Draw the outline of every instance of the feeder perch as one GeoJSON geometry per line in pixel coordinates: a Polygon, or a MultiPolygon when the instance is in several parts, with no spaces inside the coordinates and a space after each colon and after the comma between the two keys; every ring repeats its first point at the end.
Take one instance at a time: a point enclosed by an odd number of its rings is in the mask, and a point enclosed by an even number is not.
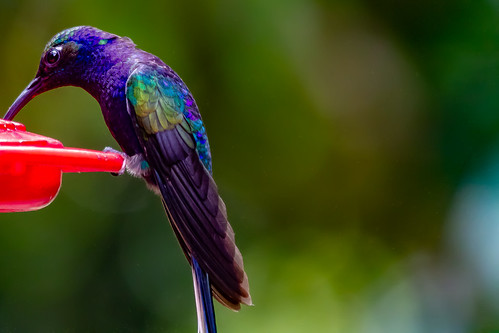
{"type": "Polygon", "coordinates": [[[119,172],[124,166],[125,160],[120,154],[75,148],[67,148],[58,140],[33,133],[27,132],[24,124],[0,119],[0,212],[17,212],[37,210],[49,205],[56,197],[61,186],[63,172],[119,172]]]}

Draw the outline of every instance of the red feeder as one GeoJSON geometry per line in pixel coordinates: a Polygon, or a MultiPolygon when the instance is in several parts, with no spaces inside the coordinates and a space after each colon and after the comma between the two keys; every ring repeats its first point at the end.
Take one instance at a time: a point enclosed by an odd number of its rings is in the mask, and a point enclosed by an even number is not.
{"type": "Polygon", "coordinates": [[[73,148],[65,148],[60,141],[33,133],[27,132],[23,124],[0,119],[0,212],[16,212],[37,210],[46,206],[52,202],[60,189],[63,172],[119,172],[124,166],[125,160],[120,154],[73,148]]]}

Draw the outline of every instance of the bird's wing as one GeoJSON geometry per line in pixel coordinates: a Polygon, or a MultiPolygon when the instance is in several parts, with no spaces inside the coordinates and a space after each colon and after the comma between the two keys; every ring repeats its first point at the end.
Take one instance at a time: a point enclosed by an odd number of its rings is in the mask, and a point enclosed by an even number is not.
{"type": "Polygon", "coordinates": [[[191,263],[193,256],[208,276],[215,296],[223,305],[235,310],[240,309],[240,303],[251,304],[248,281],[243,265],[242,257],[234,242],[234,233],[227,219],[225,204],[219,196],[216,185],[211,176],[211,158],[205,131],[198,111],[193,98],[180,78],[168,67],[153,67],[140,64],[132,73],[128,80],[126,93],[129,113],[135,121],[138,134],[144,146],[146,159],[156,174],[156,181],[162,194],[165,207],[171,224],[186,256],[191,263]]]}

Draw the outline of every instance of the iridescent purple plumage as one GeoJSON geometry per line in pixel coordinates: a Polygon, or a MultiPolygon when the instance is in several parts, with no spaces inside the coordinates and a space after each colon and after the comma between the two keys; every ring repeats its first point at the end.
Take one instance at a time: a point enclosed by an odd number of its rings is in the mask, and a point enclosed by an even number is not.
{"type": "Polygon", "coordinates": [[[183,250],[192,266],[200,331],[216,332],[215,321],[211,299],[210,284],[214,296],[224,305],[235,310],[239,309],[241,303],[251,305],[247,275],[244,271],[242,257],[235,244],[233,231],[227,219],[225,205],[219,196],[217,187],[211,176],[211,155],[206,131],[196,104],[186,85],[174,71],[157,57],[137,48],[129,38],[117,36],[92,27],[74,27],[58,34],[46,45],[36,77],[10,108],[5,117],[10,120],[33,97],[48,90],[68,85],[81,87],[90,93],[100,104],[105,121],[111,133],[128,157],[128,168],[135,175],[142,176],[151,187],[161,194],[166,213],[183,250]]]}

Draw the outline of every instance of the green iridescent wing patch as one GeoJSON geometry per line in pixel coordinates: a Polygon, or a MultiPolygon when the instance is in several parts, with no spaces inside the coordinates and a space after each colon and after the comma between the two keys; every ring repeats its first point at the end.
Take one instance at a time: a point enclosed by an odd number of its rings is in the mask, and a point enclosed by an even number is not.
{"type": "Polygon", "coordinates": [[[175,95],[173,91],[169,91],[165,85],[158,82],[158,78],[150,75],[145,75],[138,73],[132,75],[129,79],[127,85],[127,96],[134,108],[137,119],[139,124],[147,134],[154,134],[161,131],[173,129],[177,124],[181,124],[185,120],[181,111],[183,104],[179,97],[175,95]]]}
{"type": "Polygon", "coordinates": [[[206,132],[195,103],[185,85],[178,77],[173,77],[159,73],[150,67],[141,67],[132,73],[127,82],[126,96],[134,110],[138,124],[146,135],[153,135],[163,131],[176,129],[183,140],[190,148],[196,150],[205,167],[211,172],[211,156],[206,132]]]}

